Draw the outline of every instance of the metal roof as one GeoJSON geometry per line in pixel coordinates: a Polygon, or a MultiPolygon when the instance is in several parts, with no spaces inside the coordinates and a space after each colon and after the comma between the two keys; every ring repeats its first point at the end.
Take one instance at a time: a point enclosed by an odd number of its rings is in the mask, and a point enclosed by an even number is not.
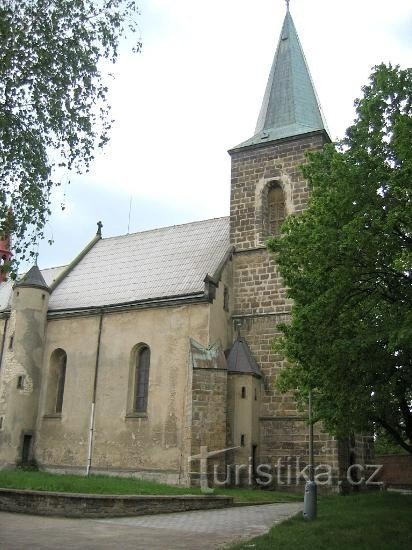
{"type": "Polygon", "coordinates": [[[260,377],[262,376],[261,370],[252,353],[245,339],[238,336],[231,349],[227,358],[228,372],[239,374],[251,374],[260,377]]]}
{"type": "Polygon", "coordinates": [[[213,277],[220,268],[231,248],[229,237],[229,217],[214,219],[163,228],[99,240],[57,286],[50,297],[49,310],[77,309],[129,303],[150,300],[192,295],[205,293],[205,275],[213,277]]]}
{"type": "Polygon", "coordinates": [[[320,130],[328,131],[326,125],[306,61],[291,14],[287,11],[269,77],[254,136],[236,147],[238,148],[295,136],[320,130]]]}

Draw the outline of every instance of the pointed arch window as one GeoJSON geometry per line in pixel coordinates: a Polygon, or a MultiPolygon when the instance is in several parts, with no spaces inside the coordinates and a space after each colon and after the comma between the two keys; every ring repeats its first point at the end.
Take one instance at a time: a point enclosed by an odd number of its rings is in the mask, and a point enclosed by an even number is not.
{"type": "Polygon", "coordinates": [[[268,196],[268,231],[269,235],[274,236],[279,235],[280,233],[281,226],[284,221],[286,217],[286,210],[285,199],[283,190],[279,184],[275,184],[269,189],[268,196]]]}
{"type": "Polygon", "coordinates": [[[134,411],[139,413],[146,412],[148,399],[149,380],[150,360],[150,348],[144,344],[139,349],[136,355],[135,375],[134,394],[134,411]]]}

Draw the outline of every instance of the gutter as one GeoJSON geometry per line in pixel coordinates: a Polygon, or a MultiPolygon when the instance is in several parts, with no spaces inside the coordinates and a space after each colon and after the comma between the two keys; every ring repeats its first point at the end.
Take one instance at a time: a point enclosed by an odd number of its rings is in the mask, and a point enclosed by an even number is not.
{"type": "Polygon", "coordinates": [[[193,303],[201,303],[209,300],[205,296],[205,292],[198,292],[196,293],[172,297],[148,299],[118,304],[110,304],[99,306],[88,306],[77,308],[73,308],[49,310],[48,315],[48,319],[63,317],[90,315],[96,314],[103,310],[106,313],[113,313],[138,309],[144,309],[162,307],[172,307],[184,304],[193,303]]]}

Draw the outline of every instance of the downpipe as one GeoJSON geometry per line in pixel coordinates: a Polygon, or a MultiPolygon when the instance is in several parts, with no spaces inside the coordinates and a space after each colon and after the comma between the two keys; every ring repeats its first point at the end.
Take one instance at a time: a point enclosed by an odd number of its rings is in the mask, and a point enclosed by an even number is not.
{"type": "Polygon", "coordinates": [[[95,423],[95,409],[97,390],[98,373],[99,365],[100,352],[103,317],[103,310],[101,310],[100,314],[98,334],[96,353],[96,358],[94,376],[93,393],[91,405],[89,428],[88,441],[88,450],[86,470],[86,476],[89,476],[91,468],[92,463],[93,451],[93,446],[95,423]]]}

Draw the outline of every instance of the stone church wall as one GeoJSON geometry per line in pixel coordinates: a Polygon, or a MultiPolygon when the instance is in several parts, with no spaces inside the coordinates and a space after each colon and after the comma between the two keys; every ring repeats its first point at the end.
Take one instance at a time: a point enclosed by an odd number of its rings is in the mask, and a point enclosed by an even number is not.
{"type": "MultiPolygon", "coordinates": [[[[208,340],[209,304],[194,304],[178,307],[136,310],[119,313],[107,313],[103,314],[97,381],[97,391],[91,472],[132,473],[139,477],[152,478],[173,483],[181,482],[186,470],[187,457],[184,436],[188,387],[189,335],[204,343],[208,340]],[[128,401],[133,349],[142,342],[150,347],[151,354],[147,413],[131,413],[128,401]]],[[[36,458],[44,468],[72,471],[85,471],[87,462],[89,429],[99,327],[99,315],[49,319],[44,368],[47,375],[51,353],[59,347],[67,352],[67,371],[62,414],[55,415],[46,410],[47,384],[43,390],[36,458]]]]}

